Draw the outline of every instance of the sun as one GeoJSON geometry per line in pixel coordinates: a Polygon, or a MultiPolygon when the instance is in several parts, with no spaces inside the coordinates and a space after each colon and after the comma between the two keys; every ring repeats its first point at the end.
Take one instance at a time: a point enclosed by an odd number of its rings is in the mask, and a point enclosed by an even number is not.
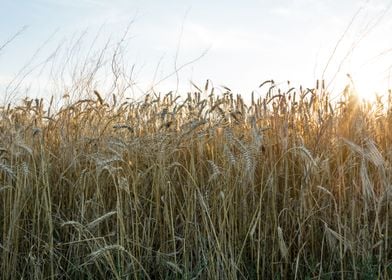
{"type": "Polygon", "coordinates": [[[356,71],[352,74],[348,74],[349,79],[355,94],[362,100],[371,102],[376,100],[377,97],[384,97],[388,93],[389,85],[388,77],[386,75],[382,75],[382,71],[378,71],[374,69],[371,71],[367,71],[365,68],[364,70],[356,71]]]}

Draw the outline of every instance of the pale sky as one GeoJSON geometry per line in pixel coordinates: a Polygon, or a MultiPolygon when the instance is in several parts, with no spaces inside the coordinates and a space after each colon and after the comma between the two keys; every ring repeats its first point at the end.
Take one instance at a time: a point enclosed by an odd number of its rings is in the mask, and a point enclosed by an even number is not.
{"type": "MultiPolygon", "coordinates": [[[[383,94],[391,87],[389,79],[392,62],[392,16],[391,1],[377,0],[362,1],[340,0],[214,1],[168,0],[164,1],[136,0],[0,0],[0,47],[19,30],[27,26],[23,32],[9,44],[0,50],[0,89],[2,94],[11,80],[19,73],[19,77],[27,75],[18,93],[23,94],[24,87],[30,87],[28,95],[35,96],[49,95],[45,83],[48,79],[48,70],[39,67],[60,45],[57,57],[50,60],[52,67],[59,67],[66,51],[66,46],[70,47],[83,32],[87,32],[80,45],[87,51],[99,29],[100,33],[94,47],[99,50],[110,37],[114,43],[120,38],[129,23],[133,20],[128,35],[123,63],[128,70],[134,65],[135,81],[139,88],[147,90],[152,84],[174,71],[176,62],[178,67],[206,53],[202,58],[179,71],[180,90],[189,90],[189,80],[202,87],[208,78],[217,86],[224,85],[245,96],[256,90],[261,82],[270,79],[284,83],[289,80],[295,85],[314,86],[315,80],[324,77],[327,82],[332,82],[330,89],[336,93],[342,90],[345,83],[349,82],[345,74],[350,74],[360,95],[373,96],[375,91],[383,94]],[[334,48],[344,34],[334,53],[334,48]],[[27,62],[29,66],[20,72],[27,62]],[[327,62],[333,56],[327,68],[327,62]]],[[[165,93],[171,89],[176,89],[177,79],[175,75],[155,87],[165,93]]]]}

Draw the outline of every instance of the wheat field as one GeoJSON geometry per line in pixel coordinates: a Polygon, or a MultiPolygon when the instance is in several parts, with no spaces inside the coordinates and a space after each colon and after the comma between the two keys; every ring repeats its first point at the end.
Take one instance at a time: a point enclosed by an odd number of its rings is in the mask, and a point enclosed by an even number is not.
{"type": "Polygon", "coordinates": [[[42,99],[26,98],[0,108],[0,279],[387,279],[392,278],[392,93],[371,103],[360,101],[349,85],[337,100],[333,101],[321,82],[313,89],[295,88],[284,90],[270,80],[260,85],[263,96],[249,95],[249,103],[226,87],[219,94],[210,81],[186,95],[151,93],[139,101],[128,101],[113,94],[104,95],[92,89],[85,97],[73,100],[65,95],[59,108],[42,99]]]}

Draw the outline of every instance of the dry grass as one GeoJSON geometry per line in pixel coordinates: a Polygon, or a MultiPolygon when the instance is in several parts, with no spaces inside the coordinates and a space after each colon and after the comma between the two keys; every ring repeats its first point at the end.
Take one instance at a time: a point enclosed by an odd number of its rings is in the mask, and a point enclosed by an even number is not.
{"type": "Polygon", "coordinates": [[[183,101],[171,93],[165,95],[149,94],[140,102],[122,102],[120,97],[110,102],[95,90],[87,98],[71,102],[68,98],[60,109],[55,110],[41,100],[25,99],[20,105],[1,108],[0,137],[0,279],[247,279],[367,279],[392,277],[392,203],[392,149],[392,102],[367,104],[358,102],[347,88],[340,102],[330,103],[324,88],[280,90],[270,81],[262,84],[267,93],[265,99],[253,96],[250,105],[227,89],[220,95],[214,94],[211,84],[187,96],[183,101]]]}

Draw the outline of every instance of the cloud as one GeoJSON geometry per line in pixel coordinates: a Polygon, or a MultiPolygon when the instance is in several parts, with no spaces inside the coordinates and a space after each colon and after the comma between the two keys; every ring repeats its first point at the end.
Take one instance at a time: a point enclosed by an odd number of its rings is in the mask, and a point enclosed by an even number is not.
{"type": "Polygon", "coordinates": [[[12,79],[12,76],[3,74],[0,74],[0,86],[4,86],[3,87],[9,84],[9,83],[12,79]]]}
{"type": "Polygon", "coordinates": [[[289,9],[286,7],[275,7],[269,10],[269,12],[273,15],[283,16],[287,16],[291,15],[293,11],[289,9]]]}
{"type": "Polygon", "coordinates": [[[74,8],[90,8],[99,7],[103,8],[104,7],[108,7],[109,1],[86,0],[80,0],[76,1],[68,0],[40,0],[36,2],[36,4],[40,5],[56,7],[74,8]]]}
{"type": "MultiPolygon", "coordinates": [[[[264,30],[262,31],[240,28],[215,28],[196,22],[189,22],[185,24],[183,34],[181,40],[181,49],[188,51],[203,50],[210,47],[213,52],[237,52],[254,51],[262,49],[264,43],[276,40],[275,36],[268,31],[264,30]]],[[[163,51],[166,50],[173,49],[180,38],[178,30],[169,30],[165,27],[154,26],[149,31],[162,39],[162,43],[156,46],[155,49],[163,51]]]]}

